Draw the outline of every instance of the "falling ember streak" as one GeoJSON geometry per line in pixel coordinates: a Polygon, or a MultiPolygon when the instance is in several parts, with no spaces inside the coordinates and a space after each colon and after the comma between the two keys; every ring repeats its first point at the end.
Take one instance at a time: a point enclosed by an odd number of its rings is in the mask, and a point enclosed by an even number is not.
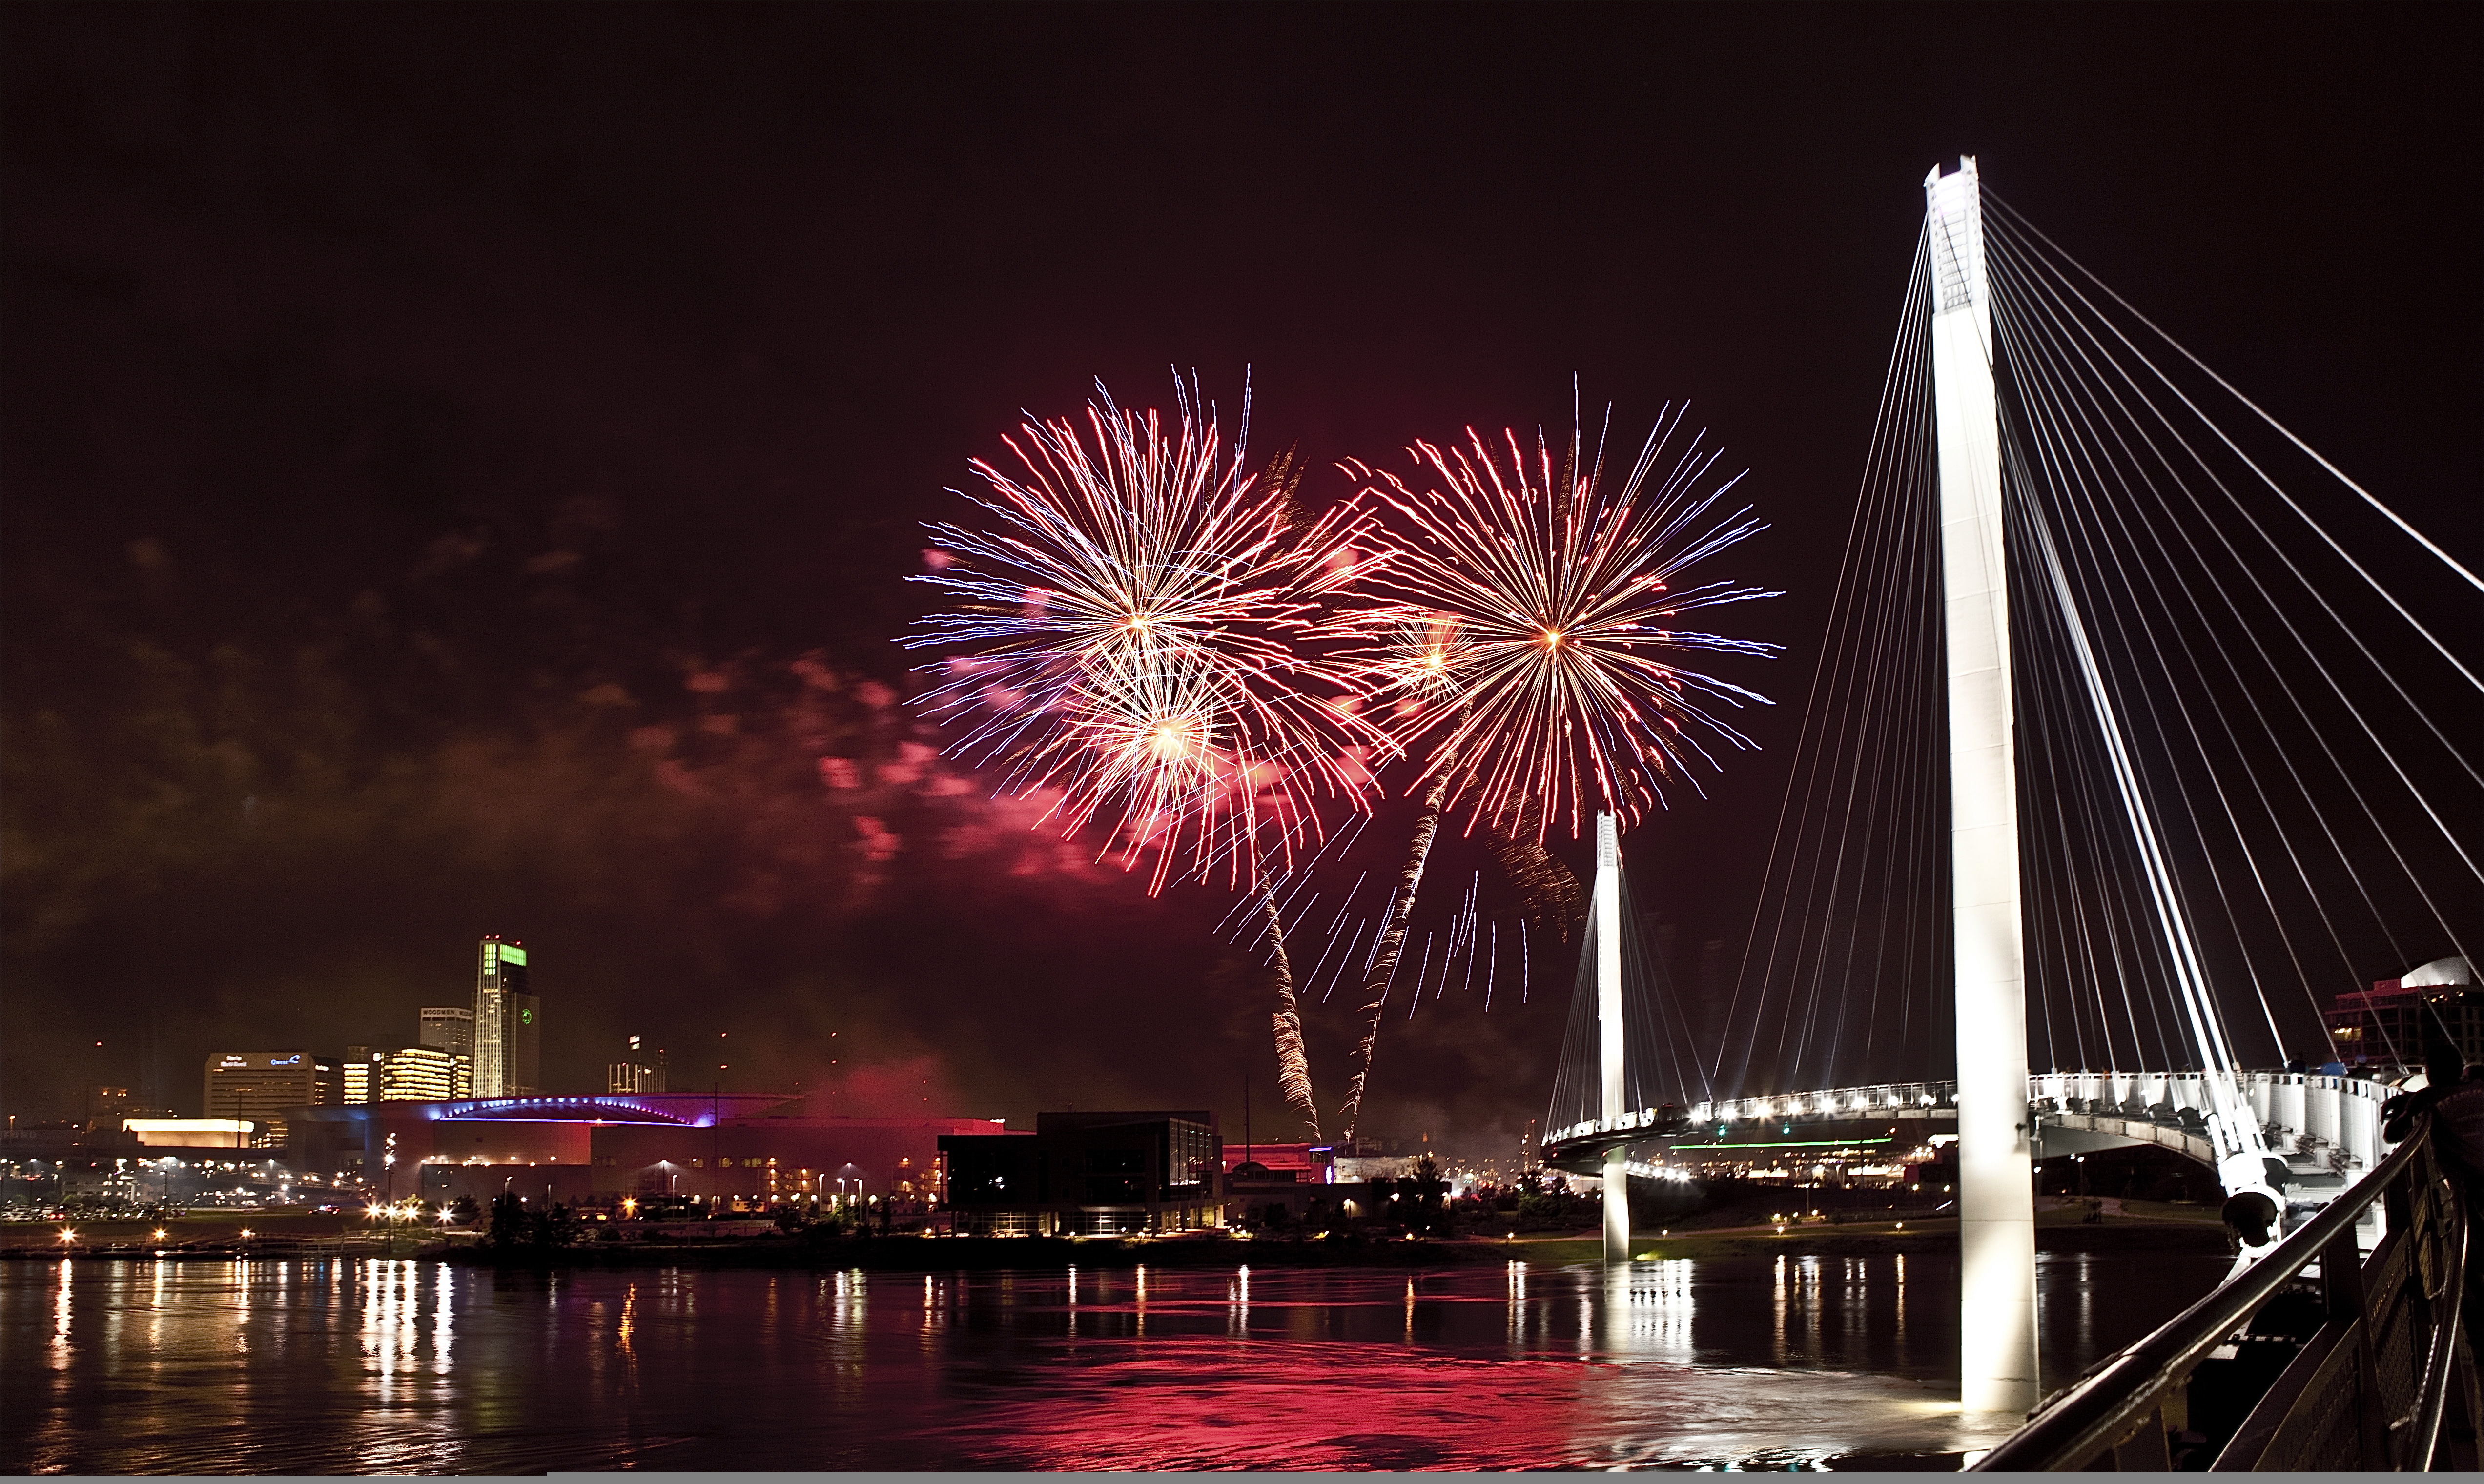
{"type": "Polygon", "coordinates": [[[1422,990],[1427,981],[1435,934],[1427,932],[1423,952],[1413,992],[1410,998],[1407,1019],[1413,1019],[1423,998],[1422,990]]]}
{"type": "Polygon", "coordinates": [[[1498,961],[1498,920],[1491,925],[1491,947],[1486,960],[1487,978],[1484,1006],[1487,1014],[1490,1010],[1498,961]]]}
{"type": "Polygon", "coordinates": [[[1302,1112],[1314,1141],[1320,1137],[1319,1122],[1306,1052],[1294,981],[1284,941],[1283,924],[1271,884],[1263,877],[1257,890],[1264,911],[1266,936],[1273,953],[1272,966],[1277,980],[1278,1009],[1271,1017],[1279,1064],[1279,1087],[1285,1101],[1302,1112]]]}
{"type": "Polygon", "coordinates": [[[1339,960],[1336,971],[1332,978],[1329,989],[1323,993],[1322,1003],[1326,1003],[1337,985],[1341,983],[1348,964],[1354,961],[1354,948],[1360,942],[1364,927],[1358,922],[1353,935],[1348,943],[1347,954],[1339,960]]]}
{"type": "Polygon", "coordinates": [[[1366,976],[1367,1004],[1362,1009],[1369,1023],[1357,1051],[1360,1064],[1338,1116],[1343,1138],[1352,1139],[1372,1066],[1382,1016],[1429,851],[1440,823],[1448,787],[1446,775],[1438,776],[1424,797],[1423,806],[1384,928],[1375,942],[1373,959],[1366,976]]]}

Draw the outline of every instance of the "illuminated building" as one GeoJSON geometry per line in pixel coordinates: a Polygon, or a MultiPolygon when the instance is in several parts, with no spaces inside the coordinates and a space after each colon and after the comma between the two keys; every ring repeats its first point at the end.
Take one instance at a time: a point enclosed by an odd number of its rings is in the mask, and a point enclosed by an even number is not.
{"type": "Polygon", "coordinates": [[[480,940],[477,978],[471,1013],[474,1093],[482,1097],[519,1095],[538,1090],[540,1062],[540,1009],[529,989],[527,955],[523,945],[492,936],[480,940]]]}
{"type": "Polygon", "coordinates": [[[485,1201],[505,1190],[540,1201],[610,1205],[632,1196],[673,1195],[726,1206],[879,1204],[894,1198],[902,1208],[926,1208],[938,1200],[940,1137],[996,1130],[1001,1124],[985,1119],[807,1117],[802,1100],[784,1093],[693,1093],[475,1098],[307,1110],[292,1127],[288,1164],[297,1169],[378,1182],[387,1177],[384,1156],[394,1151],[393,1190],[441,1201],[468,1194],[485,1201]]]}
{"type": "Polygon", "coordinates": [[[641,1038],[634,1036],[629,1039],[630,1061],[608,1064],[607,1069],[608,1093],[661,1093],[667,1089],[666,1069],[661,1049],[653,1066],[638,1061],[642,1043],[641,1038]]]}
{"type": "Polygon", "coordinates": [[[1222,1225],[1222,1148],[1212,1111],[1042,1113],[1033,1135],[987,1132],[943,1135],[938,1142],[947,1175],[947,1205],[961,1229],[1001,1234],[1107,1234],[1182,1230],[1222,1225]]]}
{"type": "Polygon", "coordinates": [[[607,1090],[608,1093],[620,1094],[664,1091],[652,1066],[630,1063],[613,1063],[607,1066],[607,1090]]]}
{"type": "Polygon", "coordinates": [[[254,1146],[255,1124],[247,1120],[202,1119],[149,1119],[134,1118],[123,1120],[123,1131],[131,1134],[141,1148],[245,1148],[254,1146]]]}
{"type": "Polygon", "coordinates": [[[1278,1183],[1327,1184],[1336,1182],[1336,1147],[1329,1144],[1288,1143],[1280,1144],[1253,1143],[1240,1146],[1223,1146],[1222,1167],[1226,1176],[1278,1183]]]}
{"type": "Polygon", "coordinates": [[[348,1045],[344,1050],[340,1070],[342,1093],[341,1102],[349,1107],[372,1102],[376,1088],[377,1065],[384,1053],[365,1045],[348,1045]]]}
{"type": "Polygon", "coordinates": [[[418,1045],[392,1050],[376,1058],[374,1102],[425,1102],[446,1101],[472,1095],[472,1065],[471,1057],[425,1045],[418,1045]]]}
{"type": "Polygon", "coordinates": [[[317,1059],[305,1050],[211,1053],[206,1059],[203,1077],[202,1116],[211,1120],[250,1120],[256,1127],[258,1145],[271,1147],[285,1143],[289,1110],[341,1104],[343,1093],[341,1070],[336,1063],[317,1059]]]}
{"type": "Polygon", "coordinates": [[[474,1049],[474,1012],[472,1007],[424,1007],[419,1012],[418,1044],[452,1053],[472,1056],[474,1049]]]}
{"type": "Polygon", "coordinates": [[[2465,958],[2453,957],[2430,962],[2396,979],[2375,982],[2369,991],[2347,991],[2335,996],[2334,1008],[2325,1017],[2339,1056],[2349,1063],[2363,1059],[2411,1066],[2423,1066],[2427,1032],[2453,1039],[2465,1064],[2484,1063],[2484,991],[2477,988],[2473,970],[2465,958]]]}
{"type": "Polygon", "coordinates": [[[540,1066],[541,1014],[539,999],[531,993],[521,990],[508,992],[505,1041],[507,1049],[507,1095],[525,1095],[543,1092],[540,1066]]]}

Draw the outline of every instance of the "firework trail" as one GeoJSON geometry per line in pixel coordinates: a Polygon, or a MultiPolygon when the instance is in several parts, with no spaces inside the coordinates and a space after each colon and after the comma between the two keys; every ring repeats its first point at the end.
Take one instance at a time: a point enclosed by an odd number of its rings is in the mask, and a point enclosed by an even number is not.
{"type": "Polygon", "coordinates": [[[1223,454],[1213,410],[1176,377],[1177,418],[1171,429],[1157,411],[1121,411],[1099,383],[1085,420],[1027,418],[1008,444],[1019,472],[975,462],[987,493],[966,496],[985,515],[981,527],[934,522],[934,570],[919,576],[954,601],[901,642],[954,651],[931,669],[939,679],[916,703],[964,731],[949,751],[1002,769],[1004,793],[1052,796],[1041,823],[1057,823],[1065,838],[1101,822],[1105,855],[1119,850],[1123,870],[1151,853],[1150,894],[1160,891],[1178,858],[1202,881],[1217,874],[1261,899],[1280,990],[1273,1023],[1285,1096],[1318,1124],[1272,877],[1324,828],[1315,801],[1330,796],[1367,809],[1372,753],[1389,746],[1389,735],[1334,699],[1348,688],[1301,644],[1321,603],[1364,573],[1371,514],[1352,504],[1311,521],[1295,505],[1283,464],[1268,482],[1246,472],[1248,394],[1230,456],[1223,454]]]}
{"type": "Polygon", "coordinates": [[[1342,656],[1355,688],[1388,704],[1384,720],[1398,748],[1417,758],[1421,813],[1365,979],[1367,1029],[1339,1122],[1350,1138],[1367,1084],[1378,1032],[1429,850],[1444,813],[1464,809],[1465,829],[1540,845],[1556,822],[1577,838],[1589,812],[1612,811],[1626,827],[1664,801],[1662,782],[1695,760],[1716,766],[1703,735],[1740,750],[1755,745],[1715,710],[1769,702],[1755,692],[1671,662],[1676,653],[1703,651],[1769,658],[1782,646],[1681,629],[1676,621],[1691,611],[1780,594],[1720,580],[1676,587],[1684,571],[1763,528],[1748,508],[1717,513],[1741,475],[1709,484],[1718,456],[1692,435],[1660,477],[1657,472],[1688,411],[1668,405],[1615,489],[1606,478],[1603,432],[1591,448],[1578,418],[1559,457],[1539,433],[1530,450],[1510,431],[1497,448],[1470,427],[1464,446],[1414,445],[1415,482],[1354,461],[1343,467],[1363,484],[1357,500],[1386,515],[1380,557],[1364,571],[1361,596],[1333,622],[1348,641],[1342,656]]]}

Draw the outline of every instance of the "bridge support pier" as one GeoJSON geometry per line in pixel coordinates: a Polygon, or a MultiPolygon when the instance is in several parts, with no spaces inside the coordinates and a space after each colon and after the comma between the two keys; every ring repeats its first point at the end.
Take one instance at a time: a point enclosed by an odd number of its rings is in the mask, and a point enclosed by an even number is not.
{"type": "Polygon", "coordinates": [[[2007,572],[1991,329],[1978,175],[1971,157],[1946,178],[1935,168],[1925,180],[1934,306],[1930,330],[1941,535],[1950,757],[1961,1261],[1961,1405],[1966,1412],[2030,1412],[2038,1401],[2031,1133],[2007,572]]]}
{"type": "Polygon", "coordinates": [[[1630,1260],[1631,1227],[1628,1202],[1627,1149],[1615,1147],[1604,1155],[1604,1255],[1606,1262],[1626,1262],[1630,1260]]]}
{"type": "MultiPolygon", "coordinates": [[[[1613,814],[1600,812],[1597,817],[1597,870],[1593,898],[1593,951],[1597,976],[1602,1117],[1611,1128],[1630,1110],[1626,1078],[1617,819],[1613,814]]],[[[1606,1262],[1629,1262],[1630,1228],[1625,1146],[1607,1150],[1604,1158],[1604,1257],[1606,1262]]]]}

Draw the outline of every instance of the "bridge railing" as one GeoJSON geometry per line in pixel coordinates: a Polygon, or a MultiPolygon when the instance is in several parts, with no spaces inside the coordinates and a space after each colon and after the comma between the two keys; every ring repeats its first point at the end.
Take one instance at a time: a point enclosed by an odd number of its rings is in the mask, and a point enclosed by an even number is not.
{"type": "MultiPolygon", "coordinates": [[[[2459,1319],[2470,1228],[2460,1192],[2434,1153],[2428,1120],[2372,1172],[2260,1260],[2152,1334],[2110,1358],[2039,1408],[2027,1425],[1972,1466],[1979,1471],[2194,1468],[2309,1471],[2431,1468],[2450,1414],[2466,1452],[2479,1419],[2474,1370],[2459,1319]],[[2204,1364],[2231,1358],[2230,1344],[2275,1297],[2309,1277],[2315,1266],[2320,1325],[2248,1413],[2230,1427],[2192,1413],[2190,1383],[2204,1364]],[[2357,1249],[2356,1226],[2374,1205],[2387,1212],[2387,1234],[2364,1261],[2357,1249]]],[[[2463,1456],[2450,1464],[2471,1470],[2477,1460],[2463,1456]]]]}

